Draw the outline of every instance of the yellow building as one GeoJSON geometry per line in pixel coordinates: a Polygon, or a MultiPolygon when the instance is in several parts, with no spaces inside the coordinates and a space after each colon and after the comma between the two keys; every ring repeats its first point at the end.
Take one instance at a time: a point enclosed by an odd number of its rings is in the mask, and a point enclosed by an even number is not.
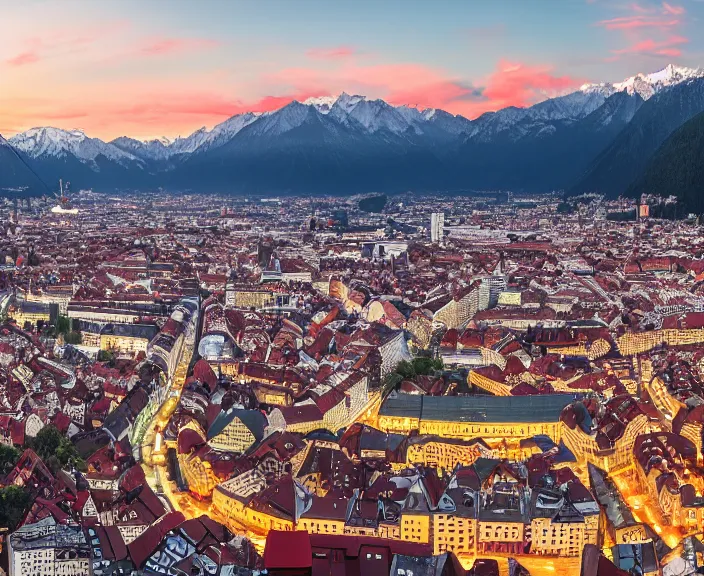
{"type": "Polygon", "coordinates": [[[432,518],[433,522],[433,554],[438,555],[447,552],[453,552],[456,554],[472,554],[476,552],[476,544],[477,522],[475,518],[462,516],[453,514],[434,514],[432,518]]]}
{"type": "Polygon", "coordinates": [[[14,320],[19,327],[23,327],[25,323],[35,324],[39,321],[50,322],[50,316],[49,305],[21,300],[10,306],[7,313],[8,317],[14,320]]]}
{"type": "Polygon", "coordinates": [[[543,555],[576,557],[581,555],[586,544],[597,544],[599,513],[584,517],[584,522],[555,522],[550,518],[534,518],[531,522],[531,553],[543,555]]]}
{"type": "Polygon", "coordinates": [[[400,536],[401,540],[426,544],[430,542],[431,536],[431,516],[427,513],[404,513],[401,518],[400,527],[400,536]]]}
{"type": "Polygon", "coordinates": [[[563,428],[560,418],[561,411],[574,400],[574,394],[559,394],[528,396],[494,396],[436,397],[399,394],[386,399],[379,412],[379,428],[384,431],[409,435],[413,431],[417,431],[422,435],[431,435],[468,440],[479,438],[489,441],[499,439],[513,440],[547,434],[556,444],[561,440],[563,428]]]}
{"type": "Polygon", "coordinates": [[[513,554],[522,554],[524,546],[524,532],[525,526],[523,522],[500,521],[489,521],[480,519],[478,522],[478,537],[477,550],[479,554],[497,552],[505,552],[513,554]]]}
{"type": "Polygon", "coordinates": [[[663,344],[670,346],[687,345],[696,344],[704,342],[704,329],[662,329],[643,332],[630,332],[625,334],[618,339],[618,348],[622,355],[627,356],[631,356],[649,351],[663,344]]]}
{"type": "Polygon", "coordinates": [[[458,463],[463,466],[469,466],[481,457],[492,457],[496,455],[487,447],[479,442],[454,441],[449,439],[437,437],[421,438],[419,442],[409,444],[406,451],[406,461],[404,466],[410,466],[421,465],[439,470],[452,471],[458,463]]]}

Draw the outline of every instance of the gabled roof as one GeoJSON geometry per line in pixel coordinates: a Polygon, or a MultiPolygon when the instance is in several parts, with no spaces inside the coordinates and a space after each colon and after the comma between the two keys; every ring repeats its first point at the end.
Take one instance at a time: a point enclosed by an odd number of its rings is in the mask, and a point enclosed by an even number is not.
{"type": "Polygon", "coordinates": [[[260,411],[231,408],[229,410],[220,412],[209,429],[207,435],[209,441],[221,433],[233,420],[238,419],[248,428],[257,442],[264,437],[264,430],[267,424],[267,419],[260,411]]]}

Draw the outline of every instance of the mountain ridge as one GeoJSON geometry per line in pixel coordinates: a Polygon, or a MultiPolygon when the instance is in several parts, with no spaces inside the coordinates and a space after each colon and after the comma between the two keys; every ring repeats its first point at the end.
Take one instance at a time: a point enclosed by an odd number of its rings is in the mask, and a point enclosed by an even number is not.
{"type": "MultiPolygon", "coordinates": [[[[662,139],[704,105],[704,96],[692,87],[704,82],[704,70],[669,65],[656,73],[636,75],[620,83],[586,84],[576,91],[523,108],[511,107],[481,115],[473,120],[435,108],[419,108],[346,93],[291,102],[272,112],[237,114],[209,130],[204,127],[185,137],[141,141],[124,135],[107,143],[77,130],[35,127],[8,140],[38,175],[47,183],[69,178],[74,186],[110,190],[129,188],[246,192],[311,192],[354,193],[362,191],[509,189],[530,192],[563,189],[620,193],[637,174],[628,171],[613,185],[599,175],[599,159],[640,120],[643,108],[656,108],[669,92],[692,93],[691,104],[680,114],[663,115],[673,125],[650,130],[655,143],[648,141],[638,167],[662,143],[662,139]]],[[[0,189],[11,186],[0,172],[0,189]]],[[[656,113],[650,118],[658,125],[656,113]]]]}

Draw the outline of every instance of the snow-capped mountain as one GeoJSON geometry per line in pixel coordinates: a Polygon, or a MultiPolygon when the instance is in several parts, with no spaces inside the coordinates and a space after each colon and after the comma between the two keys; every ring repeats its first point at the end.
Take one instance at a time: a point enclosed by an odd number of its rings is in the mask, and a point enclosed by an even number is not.
{"type": "Polygon", "coordinates": [[[146,161],[161,160],[166,160],[171,156],[170,147],[171,141],[160,139],[146,141],[142,141],[123,136],[114,140],[109,143],[123,151],[146,161]]]}
{"type": "MultiPolygon", "coordinates": [[[[662,98],[681,90],[681,101],[693,100],[686,110],[697,110],[699,95],[694,85],[704,83],[704,70],[670,66],[651,74],[639,74],[618,83],[587,84],[573,92],[525,108],[509,107],[472,120],[434,108],[423,109],[345,93],[294,101],[274,111],[262,113],[249,112],[236,115],[209,130],[204,127],[182,138],[141,141],[124,136],[107,143],[76,130],[68,131],[49,127],[32,129],[9,139],[17,154],[4,154],[0,167],[0,176],[7,162],[26,163],[48,183],[62,177],[85,187],[165,187],[198,189],[279,190],[366,190],[463,188],[520,189],[538,190],[567,188],[626,126],[636,122],[646,106],[656,120],[662,98]]],[[[668,125],[668,130],[682,120],[677,114],[668,125]]],[[[27,172],[17,167],[16,174],[27,172]]]]}
{"type": "Polygon", "coordinates": [[[192,154],[197,150],[202,152],[213,147],[219,146],[225,143],[235,136],[241,129],[255,121],[261,115],[258,113],[249,112],[236,115],[217,125],[210,131],[203,127],[186,137],[178,137],[172,141],[166,138],[146,141],[141,141],[122,136],[109,143],[128,153],[147,161],[166,161],[175,156],[192,154]]]}
{"type": "Polygon", "coordinates": [[[661,70],[648,74],[639,73],[618,83],[584,84],[579,91],[588,94],[596,93],[608,96],[616,92],[626,92],[630,94],[639,94],[645,101],[658,92],[669,87],[698,78],[704,78],[704,68],[693,68],[681,67],[670,64],[661,70]]]}
{"type": "Polygon", "coordinates": [[[82,130],[69,131],[50,127],[34,128],[11,137],[9,141],[16,149],[20,150],[32,158],[48,157],[59,158],[74,157],[86,164],[94,164],[96,158],[101,155],[111,161],[124,165],[134,162],[141,163],[140,159],[136,156],[100,139],[87,137],[82,130]]]}
{"type": "Polygon", "coordinates": [[[302,102],[303,104],[312,106],[316,108],[321,114],[325,114],[329,113],[333,105],[338,98],[334,96],[323,96],[321,97],[311,97],[307,99],[302,102]]]}

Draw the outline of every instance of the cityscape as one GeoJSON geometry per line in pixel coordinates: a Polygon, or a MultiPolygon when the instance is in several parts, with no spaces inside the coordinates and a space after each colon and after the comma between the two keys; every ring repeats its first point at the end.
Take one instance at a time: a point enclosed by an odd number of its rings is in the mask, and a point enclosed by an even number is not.
{"type": "Polygon", "coordinates": [[[704,573],[704,220],[704,3],[508,0],[495,2],[360,0],[352,5],[311,0],[36,1],[0,2],[0,336],[0,576],[691,576],[704,573]]]}

